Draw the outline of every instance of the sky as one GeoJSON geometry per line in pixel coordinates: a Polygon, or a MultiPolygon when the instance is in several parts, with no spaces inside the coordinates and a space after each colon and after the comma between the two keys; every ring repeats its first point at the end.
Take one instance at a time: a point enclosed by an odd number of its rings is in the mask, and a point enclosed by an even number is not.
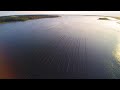
{"type": "Polygon", "coordinates": [[[120,16],[120,11],[0,11],[0,16],[14,15],[19,15],[32,14],[66,14],[64,15],[70,14],[83,15],[102,15],[115,16],[120,16]]]}

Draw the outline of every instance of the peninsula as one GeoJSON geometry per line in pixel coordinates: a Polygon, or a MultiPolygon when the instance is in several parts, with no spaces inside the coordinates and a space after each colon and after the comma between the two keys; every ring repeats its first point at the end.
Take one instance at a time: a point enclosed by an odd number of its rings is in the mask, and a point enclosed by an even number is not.
{"type": "Polygon", "coordinates": [[[37,19],[48,18],[55,18],[60,16],[57,15],[14,15],[10,16],[1,16],[0,19],[0,23],[4,23],[13,22],[24,21],[37,19]]]}

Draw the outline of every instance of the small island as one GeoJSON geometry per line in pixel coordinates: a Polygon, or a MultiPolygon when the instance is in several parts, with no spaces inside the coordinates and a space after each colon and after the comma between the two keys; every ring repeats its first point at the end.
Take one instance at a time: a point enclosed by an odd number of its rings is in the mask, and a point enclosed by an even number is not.
{"type": "Polygon", "coordinates": [[[60,16],[57,15],[16,15],[12,16],[1,16],[0,19],[0,23],[4,23],[13,22],[24,21],[37,19],[48,18],[55,18],[60,16]]]}
{"type": "Polygon", "coordinates": [[[104,17],[103,18],[99,18],[99,20],[110,20],[108,18],[104,17]]]}

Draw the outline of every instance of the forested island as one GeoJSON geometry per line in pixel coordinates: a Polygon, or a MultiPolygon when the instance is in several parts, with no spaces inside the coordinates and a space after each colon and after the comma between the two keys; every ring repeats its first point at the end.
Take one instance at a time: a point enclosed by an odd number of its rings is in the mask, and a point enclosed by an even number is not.
{"type": "Polygon", "coordinates": [[[110,20],[108,18],[104,17],[103,18],[99,18],[99,20],[110,20]]]}
{"type": "Polygon", "coordinates": [[[55,18],[60,16],[57,15],[14,15],[10,16],[1,16],[0,19],[0,23],[14,22],[20,21],[24,21],[37,19],[48,18],[55,18]]]}

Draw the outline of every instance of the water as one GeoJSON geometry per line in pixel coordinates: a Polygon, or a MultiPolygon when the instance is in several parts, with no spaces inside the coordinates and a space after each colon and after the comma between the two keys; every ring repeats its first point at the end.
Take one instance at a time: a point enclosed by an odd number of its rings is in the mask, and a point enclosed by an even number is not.
{"type": "Polygon", "coordinates": [[[112,21],[98,20],[99,16],[61,16],[63,17],[55,18],[50,18],[34,20],[31,20],[23,22],[10,23],[4,24],[0,24],[0,78],[23,78],[42,79],[78,79],[113,79],[120,78],[120,64],[119,66],[120,50],[119,46],[120,44],[120,25],[114,21],[112,21]]]}

